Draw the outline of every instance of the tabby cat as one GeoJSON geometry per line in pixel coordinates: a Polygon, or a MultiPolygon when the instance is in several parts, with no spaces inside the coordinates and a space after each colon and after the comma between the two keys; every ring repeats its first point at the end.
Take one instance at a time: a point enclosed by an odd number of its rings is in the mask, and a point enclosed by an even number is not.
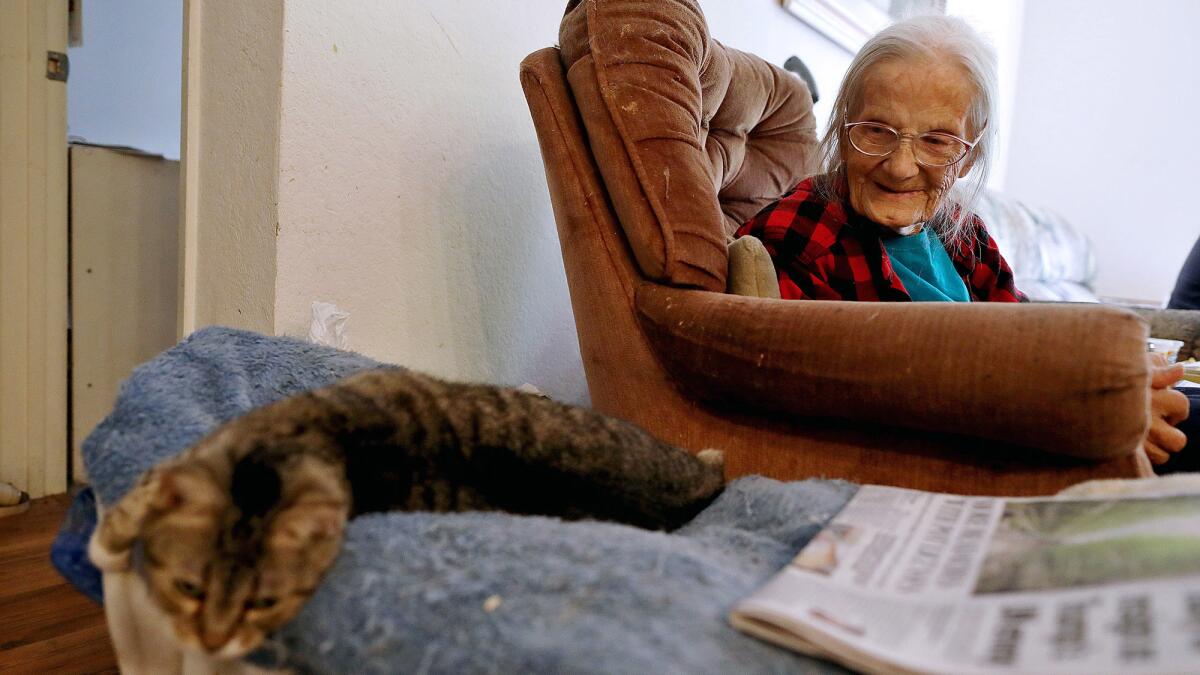
{"type": "Polygon", "coordinates": [[[128,494],[105,513],[90,543],[89,556],[102,570],[129,570],[131,550],[140,542],[140,565],[152,599],[170,618],[181,642],[225,658],[243,655],[298,613],[337,555],[347,519],[366,512],[393,510],[487,510],[613,520],[650,528],[674,528],[688,521],[723,489],[722,455],[709,449],[696,456],[660,442],[631,424],[516,390],[448,382],[400,370],[376,370],[259,408],[216,429],[192,448],[148,472],[128,494]]]}

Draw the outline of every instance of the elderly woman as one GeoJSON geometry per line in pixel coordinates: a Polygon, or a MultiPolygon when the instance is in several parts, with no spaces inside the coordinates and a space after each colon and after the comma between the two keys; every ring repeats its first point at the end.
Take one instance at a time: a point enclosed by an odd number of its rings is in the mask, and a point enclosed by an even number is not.
{"type": "MultiPolygon", "coordinates": [[[[995,137],[992,116],[996,78],[994,56],[978,35],[959,18],[928,16],[895,23],[872,38],[853,59],[834,104],[829,127],[821,145],[824,173],[806,180],[744,224],[737,233],[761,238],[774,262],[782,297],[799,299],[883,301],[965,301],[1014,302],[1026,300],[1014,285],[1013,273],[973,209],[985,182],[995,137]]],[[[1156,366],[1151,387],[1152,427],[1144,447],[1151,460],[1160,464],[1184,447],[1187,438],[1173,425],[1187,415],[1187,399],[1169,386],[1182,377],[1182,370],[1156,366]]]]}

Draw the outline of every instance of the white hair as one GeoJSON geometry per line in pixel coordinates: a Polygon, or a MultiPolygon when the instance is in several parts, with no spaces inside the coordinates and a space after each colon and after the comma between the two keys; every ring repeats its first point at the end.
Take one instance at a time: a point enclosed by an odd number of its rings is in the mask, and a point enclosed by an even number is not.
{"type": "MultiPolygon", "coordinates": [[[[934,15],[910,17],[887,27],[871,38],[852,60],[833,105],[827,131],[820,145],[823,172],[835,180],[819,181],[818,189],[831,201],[845,201],[848,197],[840,192],[844,186],[845,169],[844,150],[849,147],[844,127],[852,110],[861,102],[863,85],[870,70],[881,62],[899,60],[935,60],[941,63],[954,63],[961,67],[974,91],[966,122],[969,139],[979,141],[962,161],[973,162],[970,172],[963,179],[957,180],[928,223],[947,241],[955,241],[966,234],[965,228],[984,189],[996,140],[993,112],[997,85],[995,53],[979,34],[960,18],[934,15]]],[[[956,175],[952,166],[947,174],[956,175]]]]}

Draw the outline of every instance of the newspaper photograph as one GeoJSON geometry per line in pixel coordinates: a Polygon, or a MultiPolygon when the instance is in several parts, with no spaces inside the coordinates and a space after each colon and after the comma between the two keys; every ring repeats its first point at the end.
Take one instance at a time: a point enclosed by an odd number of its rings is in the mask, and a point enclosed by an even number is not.
{"type": "Polygon", "coordinates": [[[1200,673],[1200,494],[1099,499],[1008,499],[938,494],[879,486],[864,486],[838,515],[777,576],[735,609],[730,620],[741,630],[807,653],[827,657],[869,672],[968,673],[1200,673]]]}

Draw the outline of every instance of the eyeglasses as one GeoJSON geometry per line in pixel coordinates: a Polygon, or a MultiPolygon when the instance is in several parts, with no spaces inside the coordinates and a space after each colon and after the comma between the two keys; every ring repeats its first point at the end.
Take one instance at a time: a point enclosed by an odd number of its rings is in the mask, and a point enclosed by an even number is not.
{"type": "Polygon", "coordinates": [[[844,125],[850,142],[855,149],[868,156],[879,157],[888,156],[898,148],[902,139],[906,137],[912,139],[912,149],[916,163],[928,167],[943,167],[958,163],[979,142],[978,138],[972,142],[944,132],[927,132],[918,135],[902,134],[891,126],[874,122],[852,122],[844,125]]]}

